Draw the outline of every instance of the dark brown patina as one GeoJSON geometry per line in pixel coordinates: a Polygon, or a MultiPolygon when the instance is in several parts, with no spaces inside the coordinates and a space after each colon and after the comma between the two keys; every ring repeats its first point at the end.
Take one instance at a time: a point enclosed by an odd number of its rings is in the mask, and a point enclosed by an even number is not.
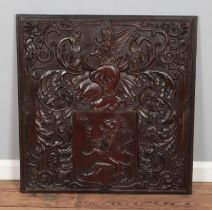
{"type": "Polygon", "coordinates": [[[192,172],[193,134],[195,67],[196,45],[196,17],[146,16],[93,16],[17,15],[18,66],[19,86],[21,177],[21,192],[96,192],[119,193],[191,193],[192,172]]]}

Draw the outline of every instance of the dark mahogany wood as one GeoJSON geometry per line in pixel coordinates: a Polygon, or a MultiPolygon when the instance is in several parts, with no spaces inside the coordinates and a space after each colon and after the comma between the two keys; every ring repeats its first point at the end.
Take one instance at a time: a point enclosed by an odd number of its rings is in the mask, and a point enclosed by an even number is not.
{"type": "Polygon", "coordinates": [[[195,75],[196,33],[197,17],[139,16],[93,16],[17,15],[18,68],[19,82],[20,151],[21,161],[21,192],[93,192],[116,193],[191,193],[192,179],[194,102],[195,75]]]}

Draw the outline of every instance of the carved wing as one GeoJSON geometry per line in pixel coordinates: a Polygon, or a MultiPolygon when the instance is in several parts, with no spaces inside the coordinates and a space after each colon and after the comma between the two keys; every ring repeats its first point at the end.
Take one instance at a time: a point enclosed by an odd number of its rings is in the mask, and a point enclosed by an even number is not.
{"type": "Polygon", "coordinates": [[[128,30],[125,30],[118,32],[113,36],[115,36],[113,40],[112,38],[111,45],[111,54],[114,56],[119,55],[121,52],[126,46],[126,44],[130,37],[130,32],[128,30]]]}
{"type": "Polygon", "coordinates": [[[141,78],[141,76],[138,76],[130,75],[124,72],[120,73],[120,79],[118,88],[117,93],[123,100],[129,102],[133,102],[135,100],[136,94],[136,90],[138,86],[138,82],[141,78]]]}

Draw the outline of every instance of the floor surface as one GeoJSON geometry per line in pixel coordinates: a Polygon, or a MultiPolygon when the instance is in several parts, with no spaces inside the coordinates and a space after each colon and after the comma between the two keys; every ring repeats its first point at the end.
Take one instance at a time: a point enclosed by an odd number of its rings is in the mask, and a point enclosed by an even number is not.
{"type": "Polygon", "coordinates": [[[19,181],[0,181],[0,210],[47,210],[60,209],[58,210],[69,209],[71,210],[76,209],[84,210],[91,209],[126,209],[157,210],[212,210],[212,183],[193,183],[193,195],[120,195],[116,194],[111,195],[103,194],[56,194],[26,193],[24,194],[19,192],[19,181]]]}

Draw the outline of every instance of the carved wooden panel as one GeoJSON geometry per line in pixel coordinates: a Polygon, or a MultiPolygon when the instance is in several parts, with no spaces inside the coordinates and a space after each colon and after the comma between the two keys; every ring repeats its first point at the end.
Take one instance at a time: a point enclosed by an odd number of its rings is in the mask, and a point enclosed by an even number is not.
{"type": "Polygon", "coordinates": [[[152,193],[191,193],[192,170],[193,131],[196,36],[196,17],[112,16],[58,16],[36,15],[17,15],[18,66],[19,82],[20,136],[21,170],[21,192],[85,192],[152,193]]]}

